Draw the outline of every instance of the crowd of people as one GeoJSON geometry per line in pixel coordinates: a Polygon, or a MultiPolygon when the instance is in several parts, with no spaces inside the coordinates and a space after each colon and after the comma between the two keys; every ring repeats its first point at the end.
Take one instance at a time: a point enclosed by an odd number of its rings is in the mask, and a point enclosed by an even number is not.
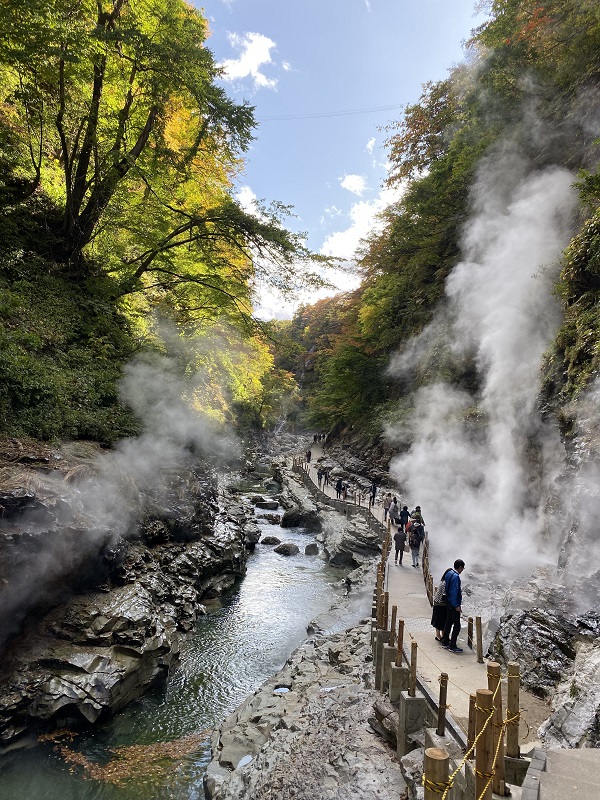
{"type": "MultiPolygon", "coordinates": [[[[461,574],[465,567],[464,561],[457,559],[452,567],[446,569],[435,591],[431,622],[435,630],[435,639],[445,648],[454,653],[461,653],[464,649],[458,646],[457,641],[461,628],[462,601],[461,574]]],[[[395,547],[394,563],[402,567],[407,543],[411,554],[413,568],[418,568],[420,549],[425,537],[425,523],[420,505],[409,512],[407,504],[401,507],[397,497],[387,492],[382,499],[384,523],[389,519],[392,526],[396,528],[393,538],[395,547]]],[[[334,486],[337,499],[352,499],[355,494],[348,482],[339,477],[334,486]]],[[[318,486],[323,489],[330,484],[330,476],[331,468],[320,466],[317,471],[318,486]]],[[[369,493],[369,506],[375,506],[378,489],[377,483],[373,480],[369,493]]],[[[307,463],[312,458],[310,449],[306,453],[307,463]]],[[[314,442],[321,441],[320,435],[315,434],[314,442]]]]}
{"type": "Polygon", "coordinates": [[[395,554],[394,563],[402,566],[404,553],[407,542],[411,553],[413,567],[418,569],[420,548],[425,538],[425,524],[420,506],[417,505],[413,511],[409,512],[406,504],[400,509],[397,498],[388,493],[384,500],[384,521],[389,517],[390,523],[397,527],[393,537],[395,548],[395,554]]]}

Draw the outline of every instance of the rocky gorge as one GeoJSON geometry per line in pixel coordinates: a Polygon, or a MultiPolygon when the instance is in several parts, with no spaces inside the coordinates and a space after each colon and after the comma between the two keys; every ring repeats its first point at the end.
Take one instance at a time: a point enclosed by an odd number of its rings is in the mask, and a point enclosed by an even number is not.
{"type": "MultiPolygon", "coordinates": [[[[118,710],[165,676],[177,661],[180,639],[192,628],[205,603],[217,596],[244,574],[249,543],[255,538],[254,507],[272,508],[262,495],[243,500],[236,485],[240,474],[230,473],[217,482],[197,467],[178,475],[161,498],[161,509],[144,515],[133,538],[111,536],[74,563],[62,582],[54,579],[37,595],[18,633],[10,634],[4,657],[0,693],[0,730],[3,746],[14,746],[44,728],[100,720],[118,710]],[[52,610],[41,611],[51,597],[52,610]]],[[[347,596],[308,626],[308,638],[283,668],[233,712],[213,734],[213,758],[206,775],[206,792],[213,799],[315,796],[315,786],[323,798],[350,791],[358,798],[397,797],[407,779],[407,764],[398,765],[376,711],[379,694],[372,687],[370,643],[367,624],[374,581],[373,565],[380,551],[379,535],[369,530],[358,515],[348,518],[318,501],[289,468],[288,449],[298,449],[297,439],[290,439],[242,465],[241,471],[259,472],[265,485],[273,484],[285,512],[281,520],[273,514],[274,545],[285,536],[285,526],[302,525],[314,531],[325,559],[342,568],[347,596]]],[[[540,704],[532,718],[541,740],[562,746],[597,746],[599,700],[596,696],[599,632],[597,616],[564,602],[570,591],[580,596],[587,587],[556,585],[562,574],[560,568],[539,570],[531,577],[505,585],[490,572],[468,577],[464,590],[474,613],[480,613],[486,624],[486,650],[500,661],[521,661],[525,689],[549,702],[540,704]]],[[[89,469],[90,453],[86,450],[52,464],[52,480],[45,482],[6,483],[2,499],[3,584],[6,591],[16,586],[17,564],[25,562],[37,537],[56,537],[59,521],[55,509],[69,502],[70,493],[55,490],[75,471],[89,469]]],[[[361,492],[369,488],[371,461],[332,443],[326,455],[336,473],[348,477],[361,492]]],[[[409,770],[418,776],[418,752],[409,761],[409,770]]],[[[82,536],[84,529],[69,525],[68,537],[82,536]]],[[[385,484],[389,477],[380,465],[379,479],[385,484]]]]}

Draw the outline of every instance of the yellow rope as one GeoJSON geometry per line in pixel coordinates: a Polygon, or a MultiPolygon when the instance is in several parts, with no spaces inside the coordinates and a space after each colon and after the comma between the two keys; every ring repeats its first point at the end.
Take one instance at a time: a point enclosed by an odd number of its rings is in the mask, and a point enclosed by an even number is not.
{"type": "Polygon", "coordinates": [[[451,785],[450,785],[448,781],[444,782],[433,782],[426,778],[425,774],[423,774],[422,779],[422,784],[425,788],[430,790],[436,793],[441,794],[449,789],[451,785]]]}

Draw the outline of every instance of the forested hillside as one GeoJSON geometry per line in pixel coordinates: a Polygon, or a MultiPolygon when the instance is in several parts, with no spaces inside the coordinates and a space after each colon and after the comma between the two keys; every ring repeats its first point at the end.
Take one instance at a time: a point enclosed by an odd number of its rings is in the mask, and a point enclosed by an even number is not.
{"type": "MultiPolygon", "coordinates": [[[[545,409],[558,415],[566,432],[570,426],[567,406],[597,373],[600,332],[598,311],[600,152],[600,6],[593,0],[496,0],[487,4],[490,16],[467,43],[465,63],[451,69],[446,80],[425,85],[419,101],[387,127],[390,167],[388,185],[403,188],[402,199],[383,213],[382,228],[365,241],[359,262],[362,283],[356,291],[300,309],[285,332],[299,349],[294,371],[301,379],[308,418],[313,425],[370,424],[377,431],[404,418],[414,402],[413,391],[439,378],[476,396],[479,384],[475,349],[458,354],[440,320],[419,347],[405,352],[409,363],[401,370],[387,370],[392,354],[403,351],[448,301],[446,282],[452,271],[470,251],[471,221],[486,203],[481,187],[486,176],[499,169],[495,182],[500,197],[504,178],[512,168],[522,177],[541,175],[550,167],[569,170],[579,198],[567,225],[574,237],[564,255],[561,272],[554,281],[564,317],[554,344],[543,360],[545,409]]],[[[530,275],[537,272],[540,265],[531,260],[530,275]]],[[[510,191],[506,188],[504,203],[510,209],[510,191]]],[[[455,310],[448,309],[448,325],[455,310]]],[[[290,366],[288,345],[285,365],[290,366]]]]}
{"type": "Polygon", "coordinates": [[[253,135],[253,108],[230,100],[218,84],[219,71],[206,44],[208,28],[202,15],[182,0],[149,0],[140,3],[49,0],[6,0],[0,14],[0,428],[4,433],[42,437],[89,437],[110,441],[135,429],[135,422],[118,400],[117,381],[124,363],[140,353],[171,351],[182,377],[199,376],[189,384],[190,402],[217,419],[263,426],[279,416],[280,402],[295,386],[290,376],[274,371],[269,342],[253,318],[252,303],[256,281],[290,292],[301,282],[319,281],[311,272],[311,257],[300,238],[283,227],[288,210],[277,203],[248,214],[233,197],[231,187],[253,135]],[[165,321],[175,327],[166,335],[165,321]]]}

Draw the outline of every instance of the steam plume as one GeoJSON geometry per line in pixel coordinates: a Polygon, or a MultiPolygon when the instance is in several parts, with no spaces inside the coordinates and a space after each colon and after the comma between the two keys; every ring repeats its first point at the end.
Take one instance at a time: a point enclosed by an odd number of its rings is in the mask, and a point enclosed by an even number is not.
{"type": "MultiPolygon", "coordinates": [[[[391,362],[390,373],[401,376],[419,361],[443,324],[450,330],[450,346],[456,358],[472,356],[476,364],[478,391],[470,392],[440,381],[418,389],[410,433],[412,444],[408,452],[392,461],[391,472],[406,489],[411,502],[421,504],[430,533],[436,540],[436,550],[452,561],[456,558],[500,565],[515,574],[550,556],[542,550],[539,532],[544,480],[549,482],[560,465],[561,444],[556,430],[542,423],[536,410],[541,358],[556,330],[561,316],[551,290],[558,271],[558,259],[568,240],[570,222],[576,200],[571,173],[559,167],[528,173],[528,165],[510,147],[483,162],[473,192],[473,214],[462,239],[463,258],[446,281],[447,307],[408,349],[391,362]],[[530,469],[534,455],[538,469],[530,469]]],[[[389,430],[390,437],[398,438],[398,431],[389,430]]]]}

